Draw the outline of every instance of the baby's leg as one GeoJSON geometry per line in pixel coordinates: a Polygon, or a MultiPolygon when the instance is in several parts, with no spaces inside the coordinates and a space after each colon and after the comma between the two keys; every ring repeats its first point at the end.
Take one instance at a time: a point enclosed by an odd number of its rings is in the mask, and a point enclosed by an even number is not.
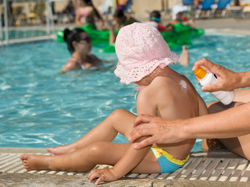
{"type": "MultiPolygon", "coordinates": [[[[129,143],[124,143],[100,142],[97,142],[87,146],[80,150],[70,153],[62,155],[51,156],[37,155],[26,155],[24,154],[20,156],[24,166],[28,171],[33,170],[46,170],[61,171],[61,170],[65,171],[86,172],[94,168],[98,164],[103,164],[114,165],[123,157],[130,145],[129,143]]],[[[157,160],[152,151],[150,151],[146,156],[140,163],[132,172],[137,173],[160,173],[160,166],[157,160]]]]}
{"type": "Polygon", "coordinates": [[[53,153],[51,154],[57,155],[69,153],[83,148],[91,143],[103,141],[108,142],[112,141],[116,136],[118,132],[122,134],[127,137],[129,137],[128,136],[132,129],[132,123],[136,116],[133,114],[123,109],[118,109],[114,111],[105,119],[105,120],[91,130],[85,135],[81,138],[75,142],[71,144],[54,148],[51,147],[47,148],[47,151],[53,153]]]}
{"type": "Polygon", "coordinates": [[[108,164],[113,165],[117,163],[125,153],[128,148],[131,145],[127,143],[121,143],[101,142],[97,142],[92,144],[74,152],[66,154],[53,156],[35,155],[26,155],[24,154],[20,156],[24,166],[28,170],[48,170],[59,171],[61,170],[68,171],[85,172],[91,170],[97,164],[108,164]]]}

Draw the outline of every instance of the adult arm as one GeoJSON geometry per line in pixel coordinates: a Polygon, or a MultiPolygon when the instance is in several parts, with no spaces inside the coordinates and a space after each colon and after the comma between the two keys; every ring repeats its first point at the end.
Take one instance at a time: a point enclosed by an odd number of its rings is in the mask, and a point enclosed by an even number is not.
{"type": "Polygon", "coordinates": [[[182,141],[186,139],[197,138],[207,139],[208,138],[212,139],[229,138],[250,134],[250,103],[246,103],[246,104],[233,108],[227,110],[222,112],[197,117],[184,120],[173,120],[150,116],[151,115],[141,115],[137,117],[133,123],[134,128],[129,137],[129,141],[134,142],[138,138],[151,136],[139,143],[135,143],[134,146],[137,150],[145,146],[150,145],[154,143],[176,143],[182,141]],[[145,124],[138,125],[141,123],[147,123],[145,124]]]}
{"type": "Polygon", "coordinates": [[[77,62],[70,60],[63,66],[63,67],[61,71],[64,72],[71,71],[72,70],[76,70],[80,68],[78,64],[75,63],[77,62]]]}
{"type": "Polygon", "coordinates": [[[111,63],[115,63],[115,61],[106,60],[100,59],[96,56],[92,54],[91,55],[94,59],[95,60],[98,62],[111,63]]]}
{"type": "Polygon", "coordinates": [[[250,86],[250,71],[237,73],[229,70],[224,67],[214,63],[210,61],[205,58],[201,59],[196,62],[195,63],[193,67],[193,71],[199,67],[201,66],[202,67],[207,70],[211,71],[213,73],[217,76],[217,83],[207,85],[202,87],[202,91],[210,92],[222,90],[226,91],[230,91],[238,88],[242,88],[250,86]]]}

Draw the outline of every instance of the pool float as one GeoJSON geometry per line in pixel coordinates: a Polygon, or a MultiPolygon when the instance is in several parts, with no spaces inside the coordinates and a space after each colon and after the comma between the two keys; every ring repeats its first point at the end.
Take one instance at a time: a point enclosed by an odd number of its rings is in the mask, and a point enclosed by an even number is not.
{"type": "MultiPolygon", "coordinates": [[[[204,34],[204,30],[200,28],[194,29],[196,28],[191,28],[191,27],[187,25],[183,25],[182,23],[175,23],[174,25],[173,23],[173,28],[174,32],[165,31],[161,33],[164,39],[168,44],[170,48],[173,48],[178,46],[187,45],[192,45],[191,39],[198,37],[204,34]]],[[[99,52],[110,53],[115,52],[115,47],[114,45],[110,45],[108,46],[103,48],[99,50],[99,52]]]]}
{"type": "MultiPolygon", "coordinates": [[[[174,32],[165,31],[161,33],[164,39],[168,44],[170,48],[173,48],[178,46],[187,45],[192,45],[191,39],[196,38],[204,34],[204,30],[199,28],[198,29],[192,28],[191,27],[187,25],[183,25],[182,23],[175,23],[177,24],[173,24],[173,26],[174,32]]],[[[99,50],[99,52],[110,53],[115,52],[115,47],[114,45],[110,45],[108,46],[103,48],[99,50]]]]}
{"type": "MultiPolygon", "coordinates": [[[[87,32],[90,37],[92,41],[92,45],[105,44],[109,44],[109,35],[110,31],[108,30],[98,30],[94,29],[92,25],[90,24],[86,24],[86,25],[79,27],[76,28],[82,29],[87,32]]],[[[63,37],[64,35],[64,31],[57,31],[56,34],[56,38],[57,42],[65,42],[63,37]]],[[[118,34],[118,32],[120,31],[116,30],[116,34],[118,34]]]]}
{"type": "MultiPolygon", "coordinates": [[[[173,48],[177,46],[187,45],[191,45],[191,39],[198,37],[204,34],[204,30],[199,28],[198,29],[192,28],[191,27],[187,25],[183,25],[182,23],[176,23],[172,25],[174,30],[174,32],[165,31],[161,33],[164,39],[168,44],[170,48],[173,48]]],[[[92,45],[105,44],[109,44],[109,30],[105,30],[103,31],[94,29],[91,24],[87,24],[85,25],[77,28],[79,28],[85,30],[89,35],[92,41],[92,45]]],[[[115,46],[113,45],[109,45],[99,50],[99,52],[108,53],[116,52],[115,51],[115,46]]],[[[64,31],[57,31],[56,33],[58,42],[65,42],[63,38],[64,33],[62,32],[64,31]]],[[[118,34],[119,30],[116,30],[116,34],[118,34]]]]}

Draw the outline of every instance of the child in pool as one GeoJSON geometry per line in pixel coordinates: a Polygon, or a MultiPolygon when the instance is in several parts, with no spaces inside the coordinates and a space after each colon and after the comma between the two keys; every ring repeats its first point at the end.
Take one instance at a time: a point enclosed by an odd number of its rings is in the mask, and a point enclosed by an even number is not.
{"type": "MultiPolygon", "coordinates": [[[[129,172],[136,173],[145,173],[149,174],[156,173],[172,172],[183,166],[187,161],[189,157],[189,153],[195,143],[195,139],[190,139],[179,143],[171,144],[155,144],[139,150],[134,149],[133,144],[127,143],[113,143],[111,142],[119,132],[127,138],[132,130],[132,123],[137,116],[123,109],[118,109],[114,111],[102,122],[77,141],[71,144],[54,148],[47,148],[47,151],[52,153],[56,156],[30,155],[24,154],[20,156],[24,166],[28,170],[61,170],[81,172],[85,172],[94,168],[96,164],[108,164],[115,167],[98,170],[92,170],[88,176],[90,183],[93,179],[98,178],[95,184],[99,184],[102,181],[111,181],[119,179],[129,172]]],[[[165,118],[180,119],[190,118],[201,115],[207,114],[207,109],[204,102],[188,79],[171,69],[168,65],[174,63],[178,60],[178,56],[169,49],[169,47],[162,37],[158,30],[151,26],[143,23],[136,23],[123,27],[119,32],[116,43],[116,52],[119,60],[115,74],[121,78],[121,82],[128,84],[132,82],[144,88],[138,93],[137,104],[137,114],[148,114],[165,118]]],[[[143,140],[138,138],[137,142],[143,140]]]]}
{"type": "Polygon", "coordinates": [[[167,31],[173,32],[173,27],[171,26],[168,27],[161,24],[161,15],[159,11],[155,10],[151,12],[149,16],[149,20],[144,23],[146,23],[158,29],[160,32],[167,31]]]}

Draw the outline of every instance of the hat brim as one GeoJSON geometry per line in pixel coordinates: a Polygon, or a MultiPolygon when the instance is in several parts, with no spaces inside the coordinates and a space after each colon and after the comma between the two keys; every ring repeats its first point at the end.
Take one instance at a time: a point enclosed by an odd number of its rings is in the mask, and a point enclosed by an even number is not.
{"type": "Polygon", "coordinates": [[[139,81],[144,77],[152,73],[158,66],[163,69],[167,66],[172,63],[174,64],[178,61],[179,57],[177,54],[171,51],[170,52],[167,57],[162,58],[154,59],[144,65],[133,67],[128,70],[129,69],[125,67],[119,62],[118,62],[116,70],[114,71],[115,75],[119,77],[121,79],[120,81],[121,83],[130,84],[131,82],[135,82],[139,81]]]}

